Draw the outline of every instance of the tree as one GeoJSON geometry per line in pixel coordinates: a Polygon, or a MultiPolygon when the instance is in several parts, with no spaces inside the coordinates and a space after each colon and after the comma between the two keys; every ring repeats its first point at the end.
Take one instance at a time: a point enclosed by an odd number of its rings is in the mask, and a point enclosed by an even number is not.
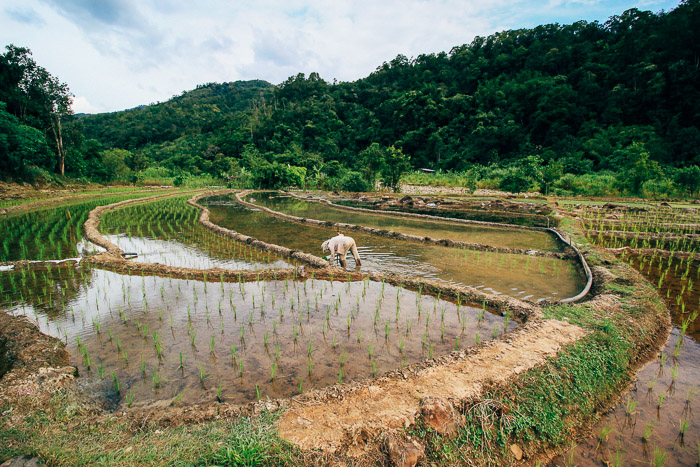
{"type": "Polygon", "coordinates": [[[50,132],[56,147],[57,167],[60,174],[64,176],[65,168],[66,151],[63,140],[63,119],[72,114],[71,105],[73,96],[70,92],[66,83],[61,83],[59,79],[53,76],[44,68],[36,64],[32,57],[30,49],[8,45],[0,60],[0,97],[7,99],[12,111],[23,121],[35,127],[41,127],[50,132]]]}
{"type": "Polygon", "coordinates": [[[690,196],[692,196],[700,190],[700,167],[694,165],[689,167],[678,169],[675,175],[675,180],[683,189],[687,191],[690,196]]]}
{"type": "Polygon", "coordinates": [[[377,143],[373,143],[359,154],[359,160],[366,178],[371,186],[375,185],[378,176],[380,177],[384,185],[396,191],[399,187],[401,175],[410,169],[410,158],[401,151],[393,146],[387,148],[381,146],[377,143]]]}
{"type": "Polygon", "coordinates": [[[651,159],[644,143],[640,142],[635,142],[623,149],[615,151],[612,157],[619,162],[619,171],[617,177],[618,184],[632,194],[641,194],[643,184],[648,180],[654,179],[659,173],[659,166],[657,162],[651,159]]]}
{"type": "Polygon", "coordinates": [[[549,164],[541,169],[541,175],[542,180],[545,190],[545,194],[548,194],[549,189],[551,185],[561,178],[563,174],[563,163],[559,161],[550,160],[549,164]]]}
{"type": "Polygon", "coordinates": [[[43,134],[36,129],[26,125],[22,125],[16,117],[6,112],[4,103],[0,102],[0,173],[21,177],[25,176],[28,168],[32,166],[44,167],[51,156],[43,134]]]}

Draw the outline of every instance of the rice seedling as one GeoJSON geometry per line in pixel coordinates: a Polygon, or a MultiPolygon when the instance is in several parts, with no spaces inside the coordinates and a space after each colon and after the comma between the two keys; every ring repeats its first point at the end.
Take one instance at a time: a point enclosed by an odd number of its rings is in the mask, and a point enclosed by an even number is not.
{"type": "Polygon", "coordinates": [[[600,432],[598,436],[598,443],[596,447],[596,450],[598,450],[602,444],[607,443],[610,434],[614,431],[613,427],[609,426],[610,425],[606,425],[602,427],[600,432]]]}
{"type": "Polygon", "coordinates": [[[655,467],[661,467],[665,464],[667,455],[667,453],[657,447],[654,447],[653,455],[651,465],[655,467]]]}
{"type": "Polygon", "coordinates": [[[627,418],[630,418],[637,413],[636,410],[638,404],[638,400],[632,399],[628,394],[625,409],[625,414],[627,418]]]}
{"type": "Polygon", "coordinates": [[[119,380],[117,376],[115,371],[113,371],[113,383],[115,391],[119,396],[120,393],[120,387],[119,380]]]}
{"type": "Polygon", "coordinates": [[[686,418],[679,420],[679,430],[678,437],[680,446],[683,447],[685,444],[685,434],[688,428],[689,424],[687,418],[686,418]]]}
{"type": "Polygon", "coordinates": [[[642,437],[642,441],[644,444],[648,444],[649,440],[650,440],[653,433],[654,422],[652,421],[646,425],[642,437]]]}
{"type": "Polygon", "coordinates": [[[205,381],[208,377],[208,375],[203,366],[199,366],[199,378],[200,384],[203,388],[207,388],[205,386],[205,381]]]}

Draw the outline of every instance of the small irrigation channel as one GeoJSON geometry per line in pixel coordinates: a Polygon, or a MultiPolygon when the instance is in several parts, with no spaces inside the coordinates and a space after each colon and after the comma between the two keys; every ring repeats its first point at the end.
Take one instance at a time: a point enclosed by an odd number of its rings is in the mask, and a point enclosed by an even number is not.
{"type": "MultiPolygon", "coordinates": [[[[516,254],[449,247],[436,244],[406,241],[394,238],[357,231],[345,231],[356,240],[362,261],[362,269],[387,274],[395,273],[434,279],[475,288],[489,293],[500,294],[533,301],[572,297],[578,294],[584,287],[586,279],[573,260],[554,256],[542,256],[526,254],[516,254]]],[[[315,224],[293,222],[239,203],[233,195],[221,195],[200,200],[209,208],[211,222],[269,243],[280,245],[322,256],[321,242],[338,234],[330,221],[327,226],[315,224]]],[[[363,225],[363,214],[353,218],[363,225]]],[[[449,229],[452,225],[444,223],[443,229],[449,229]]],[[[349,265],[354,265],[352,257],[348,257],[349,265]]]]}
{"type": "Polygon", "coordinates": [[[698,232],[700,217],[698,209],[665,205],[615,205],[598,203],[568,208],[569,213],[577,216],[590,242],[608,248],[644,275],[657,289],[670,311],[674,326],[667,342],[660,350],[657,358],[640,369],[629,391],[621,397],[620,403],[601,419],[593,429],[594,435],[553,462],[558,465],[700,465],[700,419],[696,413],[700,392],[700,269],[697,239],[691,237],[698,232]]]}

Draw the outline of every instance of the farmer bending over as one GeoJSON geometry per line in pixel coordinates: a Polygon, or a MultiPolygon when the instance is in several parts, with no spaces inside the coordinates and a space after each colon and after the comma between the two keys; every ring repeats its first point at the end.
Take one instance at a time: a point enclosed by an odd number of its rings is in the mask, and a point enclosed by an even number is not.
{"type": "Polygon", "coordinates": [[[354,239],[350,237],[347,237],[338,232],[338,235],[322,243],[322,249],[331,253],[331,261],[333,261],[338,254],[342,268],[346,268],[346,256],[348,251],[351,251],[357,266],[361,266],[361,262],[354,239]]]}

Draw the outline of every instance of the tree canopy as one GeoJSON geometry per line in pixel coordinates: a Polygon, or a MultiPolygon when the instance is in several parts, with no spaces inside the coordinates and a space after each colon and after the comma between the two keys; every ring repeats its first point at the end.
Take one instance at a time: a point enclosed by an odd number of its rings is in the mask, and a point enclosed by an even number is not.
{"type": "MultiPolygon", "coordinates": [[[[581,21],[568,25],[548,24],[529,29],[506,30],[442,52],[410,58],[401,55],[380,65],[371,75],[353,82],[328,83],[316,73],[296,74],[275,87],[263,81],[205,84],[162,103],[106,114],[76,116],[66,130],[68,173],[104,179],[114,176],[114,149],[124,150],[119,177],[128,177],[150,168],[186,174],[237,177],[247,174],[260,185],[269,185],[276,175],[294,181],[304,168],[303,183],[322,184],[346,177],[345,185],[360,186],[357,173],[369,187],[377,180],[395,187],[402,172],[411,167],[478,173],[477,167],[491,166],[503,171],[502,183],[514,189],[536,185],[547,191],[560,178],[602,171],[623,174],[616,178],[621,190],[637,194],[648,179],[663,176],[694,191],[689,170],[700,165],[700,17],[699,0],[684,0],[673,11],[654,13],[632,8],[602,23],[581,21]],[[80,158],[96,161],[81,169],[80,158]]],[[[34,103],[22,89],[13,88],[23,64],[21,49],[9,47],[0,66],[0,99],[19,123],[46,131],[50,127],[46,109],[34,103]]]]}

